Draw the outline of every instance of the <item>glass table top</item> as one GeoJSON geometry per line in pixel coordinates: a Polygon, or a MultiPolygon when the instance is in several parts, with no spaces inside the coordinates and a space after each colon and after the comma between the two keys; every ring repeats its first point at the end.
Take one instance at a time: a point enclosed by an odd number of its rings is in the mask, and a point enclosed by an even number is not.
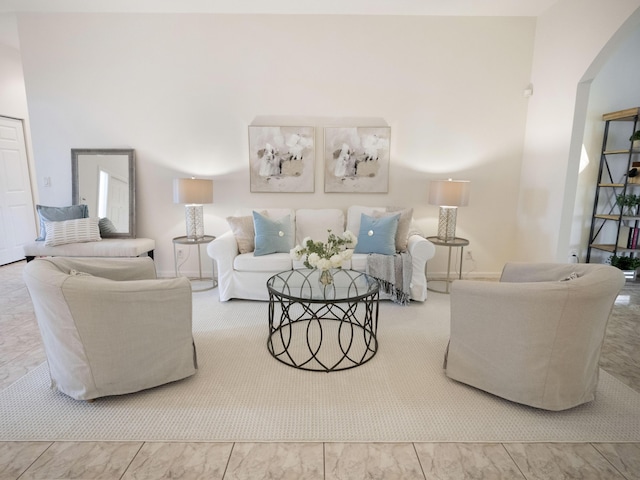
{"type": "Polygon", "coordinates": [[[320,271],[316,269],[298,269],[278,273],[267,280],[267,287],[269,291],[279,297],[289,298],[295,300],[307,300],[312,302],[341,301],[352,301],[372,295],[379,291],[379,285],[376,279],[362,272],[345,269],[336,269],[330,270],[333,278],[333,284],[323,286],[320,282],[320,271]]]}

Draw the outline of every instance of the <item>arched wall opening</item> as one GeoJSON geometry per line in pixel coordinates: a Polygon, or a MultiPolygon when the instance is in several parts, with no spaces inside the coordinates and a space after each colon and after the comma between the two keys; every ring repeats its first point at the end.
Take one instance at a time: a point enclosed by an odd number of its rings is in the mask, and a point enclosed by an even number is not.
{"type": "MultiPolygon", "coordinates": [[[[576,103],[567,174],[567,187],[565,193],[565,210],[561,224],[566,227],[566,233],[560,239],[567,239],[569,260],[574,253],[580,261],[585,261],[589,239],[589,234],[599,167],[604,129],[603,114],[611,112],[640,106],[640,91],[637,87],[640,83],[640,65],[637,61],[637,53],[640,48],[640,9],[624,23],[596,57],[577,86],[576,103]]],[[[605,252],[593,252],[590,261],[594,263],[605,263],[610,255],[605,252]]]]}

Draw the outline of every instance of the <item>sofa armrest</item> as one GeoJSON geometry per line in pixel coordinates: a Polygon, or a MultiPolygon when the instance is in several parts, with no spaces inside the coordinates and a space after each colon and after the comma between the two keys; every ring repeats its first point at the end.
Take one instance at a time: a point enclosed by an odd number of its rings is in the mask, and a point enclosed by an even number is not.
{"type": "Polygon", "coordinates": [[[191,307],[191,284],[186,277],[172,278],[116,281],[106,278],[91,276],[78,275],[68,277],[62,287],[65,297],[74,317],[79,318],[90,318],[93,323],[109,322],[113,325],[121,322],[126,325],[132,318],[145,317],[154,319],[168,317],[167,321],[174,316],[186,317],[190,319],[191,307]],[[127,315],[131,315],[129,320],[123,319],[127,315]],[[119,313],[115,313],[119,309],[124,309],[119,313]]]}
{"type": "Polygon", "coordinates": [[[562,313],[568,295],[567,284],[563,282],[550,282],[516,283],[474,280],[454,280],[451,286],[450,294],[452,330],[455,324],[466,330],[479,330],[488,329],[507,341],[508,335],[503,338],[502,333],[518,322],[521,325],[529,321],[533,321],[542,328],[550,328],[549,324],[542,326],[547,322],[553,322],[552,318],[562,313]]]}
{"type": "Polygon", "coordinates": [[[81,274],[83,273],[112,280],[121,281],[127,281],[151,279],[157,279],[154,261],[149,257],[116,258],[104,257],[49,257],[47,258],[38,259],[38,262],[48,262],[56,266],[62,273],[69,274],[72,269],[81,274]]]}
{"type": "Polygon", "coordinates": [[[416,258],[424,266],[428,260],[432,258],[435,254],[435,246],[430,241],[419,235],[413,235],[409,236],[407,250],[411,255],[415,262],[416,258]]]}
{"type": "MultiPolygon", "coordinates": [[[[530,263],[510,262],[505,264],[500,279],[501,282],[512,282],[516,283],[527,282],[544,282],[556,280],[560,280],[559,275],[563,274],[559,270],[557,264],[535,263],[530,263]]],[[[565,272],[564,277],[570,275],[573,267],[573,264],[567,264],[559,268],[565,272]]]]}
{"type": "Polygon", "coordinates": [[[548,263],[536,263],[510,262],[505,264],[500,280],[502,282],[551,282],[565,280],[573,273],[582,276],[593,270],[593,264],[570,264],[548,263]]]}
{"type": "Polygon", "coordinates": [[[239,255],[238,244],[232,231],[228,231],[221,235],[207,245],[207,254],[215,261],[217,270],[218,290],[220,301],[229,299],[233,290],[234,272],[234,260],[239,255]]]}
{"type": "Polygon", "coordinates": [[[219,271],[222,269],[232,269],[233,259],[239,254],[238,247],[235,237],[231,231],[228,231],[218,237],[207,245],[207,252],[209,256],[216,261],[219,271]]]}
{"type": "Polygon", "coordinates": [[[426,262],[435,255],[435,247],[430,241],[419,235],[410,235],[407,249],[411,256],[412,262],[411,296],[412,300],[421,301],[426,300],[427,296],[426,262]]]}

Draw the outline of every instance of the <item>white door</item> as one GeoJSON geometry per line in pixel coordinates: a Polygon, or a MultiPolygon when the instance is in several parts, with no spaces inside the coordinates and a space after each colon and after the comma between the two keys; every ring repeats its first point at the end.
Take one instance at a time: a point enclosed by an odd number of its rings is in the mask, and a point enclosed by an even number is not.
{"type": "Polygon", "coordinates": [[[98,212],[99,217],[105,217],[109,219],[115,227],[117,232],[129,232],[129,185],[127,179],[124,179],[117,175],[110,172],[105,167],[99,167],[98,212]]]}
{"type": "Polygon", "coordinates": [[[107,216],[116,227],[118,232],[129,232],[129,218],[128,214],[129,208],[129,199],[128,201],[129,186],[127,181],[112,174],[110,178],[108,191],[107,216]]]}
{"type": "Polygon", "coordinates": [[[30,180],[22,122],[18,120],[0,116],[0,265],[24,259],[23,245],[34,240],[37,236],[32,194],[30,180]]]}

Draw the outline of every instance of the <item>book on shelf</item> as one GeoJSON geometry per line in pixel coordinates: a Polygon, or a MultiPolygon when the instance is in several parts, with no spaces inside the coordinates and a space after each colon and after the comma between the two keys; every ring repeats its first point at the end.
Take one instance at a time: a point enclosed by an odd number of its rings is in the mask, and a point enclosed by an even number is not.
{"type": "Polygon", "coordinates": [[[619,232],[617,246],[621,248],[635,249],[638,248],[638,243],[640,232],[640,227],[621,226],[619,232]]]}

